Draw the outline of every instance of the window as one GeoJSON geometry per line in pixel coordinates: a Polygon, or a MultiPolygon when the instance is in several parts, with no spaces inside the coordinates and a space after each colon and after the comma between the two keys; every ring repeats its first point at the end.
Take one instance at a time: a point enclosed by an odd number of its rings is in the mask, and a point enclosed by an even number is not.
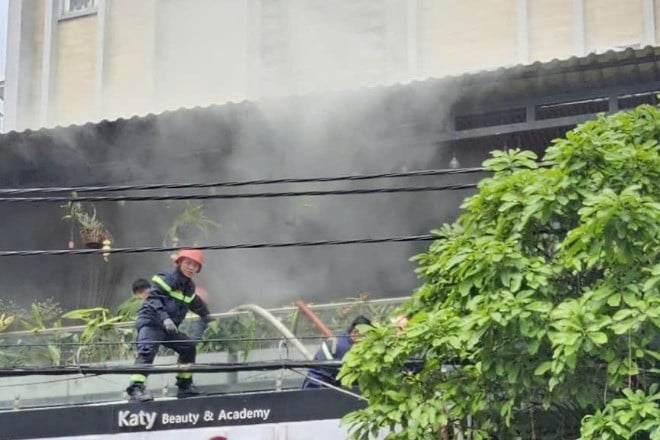
{"type": "Polygon", "coordinates": [[[60,0],[60,18],[67,18],[90,14],[96,13],[96,0],[60,0]]]}

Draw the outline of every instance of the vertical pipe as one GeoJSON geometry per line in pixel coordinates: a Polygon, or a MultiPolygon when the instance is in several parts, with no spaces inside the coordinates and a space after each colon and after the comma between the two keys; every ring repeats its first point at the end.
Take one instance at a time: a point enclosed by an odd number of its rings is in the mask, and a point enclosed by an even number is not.
{"type": "Polygon", "coordinates": [[[650,45],[655,46],[656,42],[656,27],[655,23],[656,17],[655,4],[654,0],[643,0],[643,45],[650,45]]]}
{"type": "MultiPolygon", "coordinates": [[[[238,374],[237,370],[232,372],[228,372],[226,377],[227,379],[227,385],[234,385],[238,383],[238,374]]],[[[236,353],[233,352],[228,350],[227,353],[227,362],[230,363],[237,363],[238,361],[238,357],[237,359],[236,353]]]]}
{"type": "Polygon", "coordinates": [[[573,13],[574,24],[573,28],[574,38],[574,49],[575,55],[580,56],[586,55],[586,47],[585,24],[585,0],[573,0],[573,13]]]}
{"type": "Polygon", "coordinates": [[[8,5],[7,41],[6,64],[5,68],[6,72],[6,76],[4,100],[3,131],[9,131],[19,129],[21,115],[19,113],[22,90],[27,86],[21,79],[23,72],[21,65],[22,58],[32,56],[28,51],[23,39],[24,21],[24,15],[26,8],[29,12],[33,8],[25,7],[23,0],[11,0],[8,5]]]}
{"type": "Polygon", "coordinates": [[[47,125],[50,121],[50,107],[53,90],[52,89],[54,82],[54,74],[57,64],[57,19],[58,11],[55,10],[59,6],[59,2],[51,1],[45,2],[45,10],[43,34],[44,39],[42,57],[41,82],[41,99],[39,109],[39,122],[41,126],[47,125]]]}
{"type": "Polygon", "coordinates": [[[332,331],[324,324],[321,320],[307,305],[303,300],[299,300],[294,303],[313,323],[326,337],[332,337],[333,335],[332,331]]]}

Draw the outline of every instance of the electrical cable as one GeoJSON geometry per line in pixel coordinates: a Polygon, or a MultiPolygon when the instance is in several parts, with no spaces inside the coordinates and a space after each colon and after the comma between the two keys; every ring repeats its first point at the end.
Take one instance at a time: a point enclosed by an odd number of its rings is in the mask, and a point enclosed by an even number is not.
{"type": "MultiPolygon", "coordinates": [[[[46,380],[33,382],[25,382],[5,384],[0,384],[0,389],[4,388],[21,387],[25,387],[39,385],[43,385],[55,383],[65,382],[82,379],[90,378],[94,378],[94,377],[108,381],[108,379],[102,377],[96,374],[91,374],[89,375],[82,375],[79,377],[71,377],[59,378],[50,380],[46,380]]],[[[117,382],[111,381],[114,385],[117,382]]]]}
{"type": "Polygon", "coordinates": [[[27,194],[37,192],[47,193],[70,192],[108,192],[142,190],[170,189],[208,188],[231,187],[293,183],[313,183],[347,181],[355,181],[388,178],[417,177],[476,173],[486,171],[483,167],[474,167],[472,168],[444,169],[435,169],[400,172],[354,175],[328,177],[294,178],[265,179],[246,181],[233,181],[201,183],[161,184],[145,184],[97,186],[45,187],[23,188],[0,188],[0,194],[27,194]]]}
{"type": "Polygon", "coordinates": [[[345,195],[351,195],[387,193],[408,193],[438,191],[450,191],[477,188],[477,183],[467,183],[465,184],[458,184],[431,186],[415,187],[371,188],[340,190],[322,190],[254,193],[220,194],[163,195],[159,196],[45,196],[23,197],[0,197],[0,202],[15,203],[41,202],[50,203],[59,203],[72,201],[81,202],[146,201],[192,200],[234,199],[255,198],[270,198],[312,196],[345,195]]]}
{"type": "Polygon", "coordinates": [[[316,378],[310,376],[293,368],[288,368],[288,370],[298,374],[322,386],[333,390],[367,402],[368,404],[369,400],[367,398],[359,394],[353,392],[344,388],[338,387],[332,384],[328,383],[316,378]]]}
{"type": "MultiPolygon", "coordinates": [[[[82,346],[91,347],[121,345],[137,345],[138,341],[96,341],[94,342],[64,342],[24,343],[18,344],[0,343],[0,348],[46,347],[53,345],[60,347],[78,347],[82,346]]],[[[288,341],[288,339],[281,337],[259,338],[205,338],[178,340],[162,340],[150,341],[150,343],[159,344],[182,342],[192,342],[197,344],[202,343],[211,343],[224,342],[228,343],[245,342],[263,342],[288,341]]],[[[296,339],[311,341],[321,341],[327,339],[326,336],[301,336],[296,339]]],[[[62,327],[62,331],[67,333],[66,327],[62,327]]],[[[6,333],[2,336],[11,336],[11,333],[6,333]]]]}
{"type": "Polygon", "coordinates": [[[143,374],[148,375],[155,374],[189,372],[194,373],[225,373],[247,371],[270,371],[285,368],[312,368],[316,367],[333,368],[341,367],[341,361],[318,361],[296,360],[286,360],[285,362],[277,361],[260,361],[237,363],[176,364],[162,365],[127,365],[123,366],[99,364],[38,367],[22,367],[0,368],[0,377],[10,377],[40,375],[51,376],[78,374],[88,375],[93,374],[99,375],[106,374],[122,374],[126,375],[137,374],[143,374]]]}
{"type": "MultiPolygon", "coordinates": [[[[227,245],[216,245],[196,246],[186,247],[190,249],[209,250],[259,249],[265,248],[305,247],[342,245],[355,244],[367,244],[401,242],[430,241],[438,239],[436,235],[426,235],[403,236],[363,239],[335,240],[327,240],[296,242],[266,243],[254,243],[227,245]]],[[[69,255],[102,254],[139,253],[145,253],[168,252],[179,251],[181,247],[126,247],[128,248],[98,249],[76,249],[42,250],[0,251],[0,257],[21,256],[69,255]]]]}
{"type": "MultiPolygon", "coordinates": [[[[22,367],[0,368],[0,377],[34,376],[33,375],[55,376],[75,374],[93,375],[116,374],[128,375],[135,374],[143,374],[147,375],[156,374],[188,372],[193,373],[224,373],[248,371],[269,371],[283,369],[305,369],[322,367],[327,368],[338,369],[343,365],[341,361],[276,360],[278,361],[259,361],[235,363],[174,364],[164,365],[127,365],[123,366],[99,364],[62,366],[36,367],[22,367]]],[[[406,362],[404,366],[417,366],[422,364],[423,360],[411,360],[406,362]]]]}

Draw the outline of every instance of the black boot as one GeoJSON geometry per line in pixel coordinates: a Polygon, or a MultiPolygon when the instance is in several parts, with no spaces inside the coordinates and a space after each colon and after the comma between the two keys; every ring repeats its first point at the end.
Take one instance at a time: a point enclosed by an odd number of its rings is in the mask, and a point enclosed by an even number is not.
{"type": "Polygon", "coordinates": [[[129,396],[129,401],[144,402],[151,401],[155,399],[145,388],[144,384],[135,382],[129,386],[126,390],[129,396]]]}
{"type": "Polygon", "coordinates": [[[192,397],[203,395],[194,385],[192,382],[192,379],[189,378],[185,379],[177,378],[177,388],[178,386],[177,398],[181,398],[192,397]]]}

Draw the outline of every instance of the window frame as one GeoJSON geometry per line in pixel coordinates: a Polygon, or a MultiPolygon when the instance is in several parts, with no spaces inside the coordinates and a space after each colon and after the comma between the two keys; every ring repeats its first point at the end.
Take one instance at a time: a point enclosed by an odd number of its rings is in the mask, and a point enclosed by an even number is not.
{"type": "Polygon", "coordinates": [[[80,10],[76,11],[65,11],[68,2],[70,7],[70,0],[59,0],[57,6],[58,16],[58,20],[63,20],[75,18],[85,16],[97,14],[98,10],[98,0],[90,0],[91,6],[85,9],[80,10]]]}

